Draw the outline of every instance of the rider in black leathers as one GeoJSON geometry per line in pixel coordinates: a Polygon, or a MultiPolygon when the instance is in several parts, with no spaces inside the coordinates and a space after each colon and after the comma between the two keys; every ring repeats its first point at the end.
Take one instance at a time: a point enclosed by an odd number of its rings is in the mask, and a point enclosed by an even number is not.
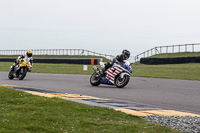
{"type": "Polygon", "coordinates": [[[113,60],[114,61],[106,63],[104,68],[103,71],[104,72],[115,63],[122,64],[123,64],[123,61],[128,59],[130,56],[130,52],[127,50],[123,50],[121,55],[117,55],[113,60]]]}

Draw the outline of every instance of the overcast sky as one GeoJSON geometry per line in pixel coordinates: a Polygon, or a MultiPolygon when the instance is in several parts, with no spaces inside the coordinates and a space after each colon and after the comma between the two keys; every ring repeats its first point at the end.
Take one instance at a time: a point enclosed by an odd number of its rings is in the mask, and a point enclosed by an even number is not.
{"type": "Polygon", "coordinates": [[[131,51],[132,56],[150,49],[156,46],[181,44],[192,43],[200,43],[200,0],[0,0],[0,49],[50,49],[54,48],[59,49],[85,49],[107,54],[111,54],[115,55],[120,54],[123,49],[127,49],[131,51]]]}

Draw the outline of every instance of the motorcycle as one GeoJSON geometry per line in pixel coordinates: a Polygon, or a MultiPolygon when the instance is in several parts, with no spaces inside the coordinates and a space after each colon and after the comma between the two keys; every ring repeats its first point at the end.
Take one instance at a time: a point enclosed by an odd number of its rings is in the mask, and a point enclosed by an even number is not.
{"type": "MultiPolygon", "coordinates": [[[[101,84],[114,85],[119,88],[123,88],[124,87],[128,84],[132,70],[130,63],[126,60],[125,60],[122,65],[120,65],[116,63],[113,64],[111,68],[109,68],[104,74],[103,72],[100,68],[99,70],[96,66],[93,66],[94,71],[95,71],[91,76],[90,81],[91,85],[96,86],[97,86],[101,84]]],[[[100,62],[100,65],[103,69],[105,66],[106,65],[102,62],[100,62]]]]}
{"type": "Polygon", "coordinates": [[[19,61],[18,65],[14,67],[15,66],[11,66],[10,69],[10,71],[8,75],[9,80],[10,79],[17,78],[20,80],[23,80],[25,77],[28,71],[31,71],[32,68],[30,62],[28,62],[23,58],[22,57],[21,61],[19,61]]]}

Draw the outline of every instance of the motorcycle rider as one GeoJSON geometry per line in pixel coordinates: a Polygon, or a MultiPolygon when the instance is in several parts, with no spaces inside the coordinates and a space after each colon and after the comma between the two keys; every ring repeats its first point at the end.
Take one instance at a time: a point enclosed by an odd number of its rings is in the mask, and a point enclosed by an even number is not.
{"type": "Polygon", "coordinates": [[[104,69],[103,67],[103,72],[104,74],[106,70],[107,70],[110,66],[111,68],[114,63],[123,64],[123,61],[128,59],[130,56],[130,52],[127,50],[123,50],[121,55],[117,55],[113,60],[112,62],[108,62],[106,63],[104,69]]]}
{"type": "Polygon", "coordinates": [[[33,60],[32,55],[32,51],[30,50],[28,50],[25,55],[22,55],[20,56],[16,59],[14,65],[13,63],[13,68],[19,64],[19,61],[20,63],[23,57],[29,64],[30,61],[31,69],[30,67],[29,72],[32,71],[33,60]]]}

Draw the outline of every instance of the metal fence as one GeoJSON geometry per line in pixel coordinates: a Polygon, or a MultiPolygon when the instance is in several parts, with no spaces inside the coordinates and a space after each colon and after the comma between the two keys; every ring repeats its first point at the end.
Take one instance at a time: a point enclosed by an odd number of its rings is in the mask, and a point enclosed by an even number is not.
{"type": "MultiPolygon", "coordinates": [[[[87,55],[97,56],[101,56],[112,60],[115,57],[112,55],[103,54],[87,50],[81,49],[33,49],[32,51],[34,55],[82,55],[89,56],[87,55]]],[[[0,50],[0,55],[21,55],[25,54],[27,50],[0,50]]]]}
{"type": "Polygon", "coordinates": [[[139,58],[143,58],[151,56],[158,54],[169,53],[173,53],[188,52],[200,52],[200,43],[196,44],[185,44],[179,45],[163,46],[155,47],[142,53],[135,56],[135,62],[139,61],[141,59],[139,58]]]}

